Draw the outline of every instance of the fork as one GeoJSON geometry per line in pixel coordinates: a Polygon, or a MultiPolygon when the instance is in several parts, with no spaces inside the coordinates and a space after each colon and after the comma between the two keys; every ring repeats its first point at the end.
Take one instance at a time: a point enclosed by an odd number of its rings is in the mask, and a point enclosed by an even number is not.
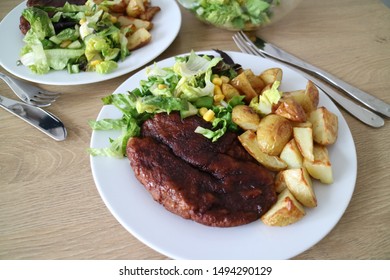
{"type": "MultiPolygon", "coordinates": [[[[384,119],[379,116],[371,111],[359,105],[344,97],[337,92],[330,86],[314,76],[309,74],[298,67],[295,67],[292,65],[279,60],[273,59],[280,63],[284,64],[289,67],[294,67],[294,70],[298,72],[306,78],[310,80],[326,94],[330,97],[341,106],[348,112],[356,118],[366,124],[372,127],[378,128],[384,126],[384,119]]],[[[254,44],[254,43],[240,33],[233,34],[233,39],[238,47],[242,52],[262,57],[267,58],[254,44]]]]}
{"type": "Polygon", "coordinates": [[[31,84],[18,79],[13,78],[0,72],[0,78],[7,83],[7,84],[20,99],[26,103],[39,107],[46,107],[51,105],[62,93],[54,92],[42,89],[31,84]]]}

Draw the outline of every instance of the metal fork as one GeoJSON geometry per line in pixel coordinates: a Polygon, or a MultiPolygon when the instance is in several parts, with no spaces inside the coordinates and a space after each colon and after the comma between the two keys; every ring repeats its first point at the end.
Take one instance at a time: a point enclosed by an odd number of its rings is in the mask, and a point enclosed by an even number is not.
{"type": "Polygon", "coordinates": [[[7,83],[7,84],[21,100],[28,104],[30,104],[39,107],[46,107],[51,105],[61,94],[61,93],[45,90],[35,86],[27,82],[17,79],[11,77],[4,74],[0,72],[0,78],[7,83]]]}
{"type": "MultiPolygon", "coordinates": [[[[317,78],[300,69],[301,68],[294,67],[294,70],[298,72],[306,78],[310,80],[326,94],[330,97],[341,106],[348,112],[356,118],[369,126],[378,128],[384,126],[384,119],[379,116],[371,111],[359,105],[344,97],[337,92],[330,86],[317,78]]],[[[258,49],[248,38],[241,33],[237,33],[232,36],[234,41],[238,47],[242,52],[266,58],[258,49]]],[[[282,63],[289,67],[293,67],[292,65],[275,59],[278,63],[282,63]]]]}

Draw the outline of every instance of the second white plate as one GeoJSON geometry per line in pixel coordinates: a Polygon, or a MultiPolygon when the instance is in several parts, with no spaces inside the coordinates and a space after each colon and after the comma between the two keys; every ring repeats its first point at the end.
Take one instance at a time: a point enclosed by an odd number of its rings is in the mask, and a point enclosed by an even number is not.
{"type": "Polygon", "coordinates": [[[39,75],[32,73],[28,67],[17,65],[20,51],[24,44],[23,40],[23,36],[19,28],[19,20],[22,13],[26,6],[25,1],[12,10],[0,23],[0,37],[4,39],[1,41],[0,64],[3,67],[9,72],[22,79],[37,83],[55,85],[74,85],[94,83],[114,78],[128,73],[141,67],[151,61],[167,49],[176,37],[181,27],[181,12],[176,2],[171,0],[154,0],[151,4],[160,6],[161,10],[153,20],[154,27],[151,31],[152,37],[152,41],[147,45],[139,49],[132,52],[131,56],[127,57],[123,62],[119,62],[116,70],[108,74],[99,74],[95,72],[83,72],[76,74],[69,74],[66,70],[58,71],[51,71],[47,74],[39,75]]]}

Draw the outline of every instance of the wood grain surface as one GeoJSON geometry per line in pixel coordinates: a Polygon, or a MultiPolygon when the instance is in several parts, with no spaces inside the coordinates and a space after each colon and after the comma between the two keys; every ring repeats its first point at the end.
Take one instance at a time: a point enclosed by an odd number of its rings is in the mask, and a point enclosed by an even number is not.
{"type": "MultiPolygon", "coordinates": [[[[100,197],[92,177],[87,149],[92,135],[87,121],[96,118],[102,106],[100,99],[112,92],[133,73],[93,85],[69,86],[41,86],[48,89],[59,90],[65,94],[48,109],[65,123],[69,137],[63,142],[56,142],[4,110],[0,109],[0,259],[167,259],[167,257],[146,246],[125,230],[111,214],[100,197]]],[[[258,31],[262,37],[291,53],[390,103],[390,10],[379,0],[349,0],[337,1],[303,0],[299,7],[287,17],[271,26],[258,31]]],[[[323,240],[293,259],[390,259],[390,125],[388,119],[384,127],[377,129],[369,128],[340,108],[350,128],[356,145],[358,164],[358,175],[354,194],[349,206],[340,221],[323,240]]],[[[194,50],[208,50],[213,48],[238,51],[231,37],[233,33],[210,27],[196,20],[189,12],[182,10],[183,20],[180,33],[172,44],[157,60],[194,50]]],[[[0,20],[21,1],[19,0],[1,0],[0,5],[0,20]]],[[[4,82],[0,82],[0,95],[16,98],[4,82]]],[[[0,55],[5,55],[2,51],[0,42],[0,55]]]]}

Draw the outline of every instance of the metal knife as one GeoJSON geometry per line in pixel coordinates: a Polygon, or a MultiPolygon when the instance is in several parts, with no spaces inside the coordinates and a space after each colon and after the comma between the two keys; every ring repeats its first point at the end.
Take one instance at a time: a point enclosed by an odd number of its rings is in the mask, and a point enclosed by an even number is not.
{"type": "Polygon", "coordinates": [[[0,107],[1,107],[25,121],[38,129],[55,140],[58,141],[62,141],[66,139],[67,133],[66,129],[61,121],[55,116],[49,112],[37,107],[5,97],[0,95],[0,107]]]}
{"type": "Polygon", "coordinates": [[[379,99],[361,90],[326,72],[294,56],[275,46],[271,44],[266,42],[260,38],[256,37],[256,41],[254,43],[265,56],[287,63],[293,66],[298,67],[320,78],[339,89],[346,93],[369,108],[389,118],[390,118],[390,105],[379,99]]]}

